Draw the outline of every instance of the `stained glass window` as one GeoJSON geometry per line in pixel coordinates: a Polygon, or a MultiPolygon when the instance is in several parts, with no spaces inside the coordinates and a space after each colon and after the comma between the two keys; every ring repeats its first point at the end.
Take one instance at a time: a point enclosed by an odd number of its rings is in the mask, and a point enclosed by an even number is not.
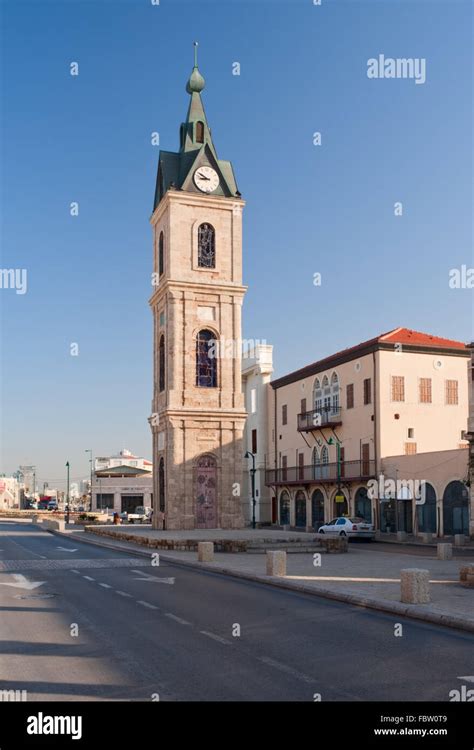
{"type": "Polygon", "coordinates": [[[204,268],[215,268],[215,231],[213,225],[206,223],[204,223],[199,226],[198,233],[198,266],[204,268]]]}
{"type": "Polygon", "coordinates": [[[201,330],[197,336],[196,349],[196,385],[200,387],[217,387],[217,363],[216,340],[214,334],[208,330],[201,330]]]}

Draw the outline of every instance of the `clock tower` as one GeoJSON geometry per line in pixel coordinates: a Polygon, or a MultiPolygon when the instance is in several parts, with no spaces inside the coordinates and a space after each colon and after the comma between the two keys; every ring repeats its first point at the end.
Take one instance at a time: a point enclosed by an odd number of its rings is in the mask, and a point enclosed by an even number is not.
{"type": "Polygon", "coordinates": [[[242,211],[244,204],[238,191],[231,162],[218,159],[201,98],[205,83],[197,67],[196,46],[194,66],[186,88],[190,98],[187,116],[180,129],[180,147],[178,152],[160,151],[153,213],[151,218],[154,246],[153,292],[150,301],[154,322],[154,379],[151,424],[153,439],[154,504],[154,528],[179,529],[204,528],[240,528],[243,524],[240,493],[243,465],[243,430],[246,417],[241,381],[241,309],[246,288],[242,284],[242,211]]]}

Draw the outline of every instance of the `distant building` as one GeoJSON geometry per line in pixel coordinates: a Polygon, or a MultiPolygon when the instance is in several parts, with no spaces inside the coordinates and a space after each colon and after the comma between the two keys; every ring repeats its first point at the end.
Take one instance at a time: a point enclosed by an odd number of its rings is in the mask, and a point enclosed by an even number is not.
{"type": "Polygon", "coordinates": [[[20,504],[21,492],[20,483],[16,477],[9,476],[9,477],[1,475],[0,478],[0,510],[15,509],[20,509],[20,504]]]}
{"type": "Polygon", "coordinates": [[[117,512],[133,512],[137,506],[145,506],[152,507],[153,478],[151,471],[125,465],[109,467],[101,471],[96,471],[93,476],[92,493],[92,511],[111,509],[117,512]]]}
{"type": "Polygon", "coordinates": [[[466,436],[469,441],[469,486],[470,508],[470,536],[474,539],[474,341],[469,346],[471,354],[471,360],[469,364],[469,372],[468,376],[469,384],[469,406],[468,429],[466,436]]]}
{"type": "Polygon", "coordinates": [[[126,466],[151,471],[152,469],[152,462],[142,457],[136,456],[126,449],[122,449],[118,454],[107,456],[95,457],[94,466],[95,471],[100,471],[115,467],[126,466]]]}
{"type": "MultiPolygon", "coordinates": [[[[255,497],[256,501],[255,518],[257,523],[271,523],[272,519],[271,494],[270,488],[265,485],[265,457],[269,452],[268,439],[268,388],[273,370],[272,352],[274,348],[270,345],[258,344],[255,348],[244,354],[242,358],[242,388],[245,400],[245,407],[248,414],[244,429],[243,452],[251,452],[255,457],[255,497]]],[[[242,512],[246,525],[252,522],[252,502],[251,479],[252,459],[244,459],[244,466],[241,498],[242,502],[242,512]]]]}

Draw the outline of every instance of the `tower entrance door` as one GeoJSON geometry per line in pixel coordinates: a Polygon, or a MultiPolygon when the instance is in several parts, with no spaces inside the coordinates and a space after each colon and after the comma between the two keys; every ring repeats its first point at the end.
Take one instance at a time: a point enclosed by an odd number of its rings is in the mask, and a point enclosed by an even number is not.
{"type": "Polygon", "coordinates": [[[196,505],[196,528],[217,528],[216,494],[217,482],[217,468],[216,459],[212,456],[206,455],[200,457],[197,462],[196,471],[195,489],[196,505]]]}

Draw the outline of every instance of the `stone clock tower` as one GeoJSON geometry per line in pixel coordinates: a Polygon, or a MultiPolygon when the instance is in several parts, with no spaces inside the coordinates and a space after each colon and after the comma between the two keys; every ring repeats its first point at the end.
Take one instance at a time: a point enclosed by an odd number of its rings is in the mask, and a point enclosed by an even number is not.
{"type": "Polygon", "coordinates": [[[242,284],[242,211],[244,204],[238,191],[231,163],[218,159],[201,99],[204,81],[198,69],[195,50],[195,64],[187,85],[190,99],[186,122],[181,125],[179,152],[160,151],[153,215],[151,219],[154,241],[153,293],[150,300],[154,321],[154,391],[150,421],[153,437],[154,495],[154,527],[170,529],[215,528],[240,528],[242,524],[240,489],[243,465],[243,430],[246,417],[241,382],[241,308],[246,289],[242,284]]]}

